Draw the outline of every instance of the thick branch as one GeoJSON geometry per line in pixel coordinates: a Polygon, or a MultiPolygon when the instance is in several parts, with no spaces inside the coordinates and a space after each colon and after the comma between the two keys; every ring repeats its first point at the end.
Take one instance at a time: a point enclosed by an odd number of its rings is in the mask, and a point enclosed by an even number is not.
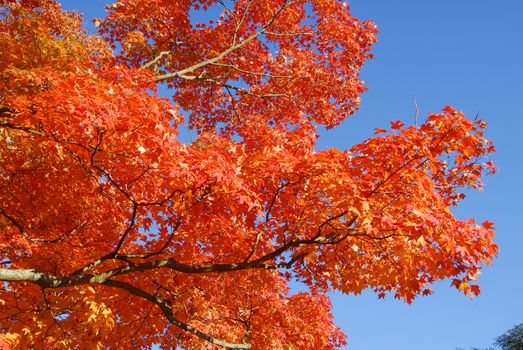
{"type": "Polygon", "coordinates": [[[75,276],[72,278],[63,278],[50,276],[38,271],[29,269],[12,270],[10,269],[0,269],[0,281],[21,281],[34,282],[45,288],[56,288],[70,285],[88,283],[97,283],[125,290],[132,294],[150,301],[158,306],[170,322],[183,329],[207,341],[220,346],[232,349],[249,349],[251,344],[236,344],[223,341],[206,334],[183,322],[174,317],[174,313],[168,304],[158,297],[144,291],[124,282],[113,280],[95,278],[95,277],[85,280],[86,275],[75,276]]]}

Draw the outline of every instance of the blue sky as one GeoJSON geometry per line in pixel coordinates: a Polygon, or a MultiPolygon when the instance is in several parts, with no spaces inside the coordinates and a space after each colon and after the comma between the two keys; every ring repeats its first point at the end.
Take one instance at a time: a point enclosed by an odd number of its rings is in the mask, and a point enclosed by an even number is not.
{"type": "MultiPolygon", "coordinates": [[[[355,296],[333,294],[333,311],[337,323],[349,336],[347,350],[438,350],[490,346],[494,338],[523,320],[523,187],[523,25],[523,1],[519,0],[420,0],[351,0],[349,4],[355,17],[376,21],[380,29],[379,40],[374,49],[375,59],[367,63],[361,74],[370,90],[364,94],[361,108],[354,116],[337,129],[321,132],[319,148],[345,148],[372,135],[373,127],[387,127],[389,120],[401,119],[406,123],[414,123],[414,95],[420,110],[420,118],[428,112],[437,112],[448,103],[474,117],[477,113],[488,122],[487,135],[494,140],[497,150],[492,158],[500,170],[497,175],[486,179],[486,191],[472,193],[455,212],[460,218],[475,217],[480,221],[487,219],[495,222],[500,253],[493,266],[485,268],[480,279],[482,294],[473,300],[460,294],[446,282],[436,285],[436,295],[416,299],[411,306],[392,299],[379,300],[371,293],[355,296]]],[[[67,9],[76,8],[88,18],[102,15],[104,0],[83,1],[62,1],[67,9]]]]}
{"type": "Polygon", "coordinates": [[[387,125],[387,120],[397,118],[412,123],[415,113],[412,95],[416,96],[421,115],[438,110],[445,104],[450,104],[474,117],[477,113],[488,122],[487,135],[494,140],[497,150],[493,158],[499,169],[498,175],[486,179],[485,192],[471,193],[466,200],[455,212],[461,217],[495,220],[500,253],[493,266],[485,269],[480,279],[482,294],[473,300],[459,294],[444,282],[437,286],[435,295],[418,299],[410,306],[394,300],[378,300],[370,293],[360,296],[334,296],[334,312],[337,322],[349,335],[349,350],[438,350],[459,347],[486,347],[492,344],[493,339],[517,323],[523,323],[523,225],[520,219],[523,214],[523,192],[520,182],[523,178],[523,32],[521,24],[523,13],[523,0],[478,1],[466,0],[415,1],[355,0],[350,2],[354,16],[375,20],[380,29],[379,40],[374,49],[375,59],[367,64],[362,75],[370,90],[363,96],[362,108],[353,119],[338,129],[324,134],[320,144],[345,148],[353,141],[369,136],[373,127],[387,125]]]}

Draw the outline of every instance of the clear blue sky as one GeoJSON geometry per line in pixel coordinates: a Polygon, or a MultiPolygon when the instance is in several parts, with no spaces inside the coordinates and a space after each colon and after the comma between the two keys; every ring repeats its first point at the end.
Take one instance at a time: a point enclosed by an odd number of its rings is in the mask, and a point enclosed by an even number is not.
{"type": "MultiPolygon", "coordinates": [[[[374,49],[375,59],[367,63],[362,75],[370,90],[364,95],[360,112],[337,129],[321,133],[320,147],[348,148],[354,143],[371,136],[374,127],[387,127],[388,120],[401,119],[408,124],[414,122],[413,94],[420,108],[420,117],[449,103],[473,117],[477,114],[488,121],[487,135],[496,142],[497,152],[493,158],[499,169],[498,175],[486,179],[486,191],[471,194],[455,213],[459,216],[495,221],[500,254],[493,266],[484,269],[480,280],[482,294],[473,300],[461,295],[446,282],[436,285],[436,295],[417,299],[411,306],[393,299],[379,300],[371,292],[358,296],[333,295],[333,310],[337,323],[349,336],[347,350],[439,350],[490,346],[494,338],[523,320],[523,42],[523,0],[397,0],[353,0],[349,3],[356,18],[373,20],[380,28],[379,40],[374,49]]],[[[81,1],[67,0],[62,2],[67,9],[76,8],[87,17],[101,17],[105,0],[81,1]]]]}

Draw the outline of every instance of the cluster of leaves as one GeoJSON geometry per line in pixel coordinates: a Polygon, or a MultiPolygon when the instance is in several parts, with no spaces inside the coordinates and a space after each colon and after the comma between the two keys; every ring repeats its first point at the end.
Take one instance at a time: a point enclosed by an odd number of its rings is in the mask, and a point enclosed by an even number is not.
{"type": "Polygon", "coordinates": [[[457,219],[449,209],[463,199],[463,188],[481,189],[481,176],[496,170],[484,157],[495,149],[484,136],[485,121],[471,121],[451,107],[430,116],[419,128],[392,121],[390,130],[376,129],[376,136],[345,151],[315,149],[317,124],[333,127],[355,111],[364,88],[357,75],[375,39],[375,25],[352,18],[346,4],[333,0],[212,1],[121,0],[108,7],[107,18],[95,21],[103,36],[87,36],[76,13],[65,12],[52,0],[7,0],[0,8],[0,124],[0,275],[0,326],[6,342],[20,348],[78,347],[99,348],[142,348],[158,342],[172,348],[337,349],[345,343],[345,337],[334,324],[326,291],[357,293],[371,287],[381,298],[389,292],[409,302],[418,294],[431,294],[430,283],[447,278],[464,294],[478,295],[476,281],[480,268],[497,254],[492,223],[457,219]],[[198,135],[187,145],[176,138],[185,116],[198,135]],[[294,278],[309,286],[309,292],[291,294],[286,284],[294,278]],[[197,22],[197,12],[221,9],[216,21],[197,22]],[[172,102],[159,97],[156,88],[161,84],[170,89],[172,102]]]}

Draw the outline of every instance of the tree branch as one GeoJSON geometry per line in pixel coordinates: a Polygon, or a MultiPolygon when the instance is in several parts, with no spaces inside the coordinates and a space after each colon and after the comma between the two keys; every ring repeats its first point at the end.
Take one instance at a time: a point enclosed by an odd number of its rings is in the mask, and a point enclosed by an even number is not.
{"type": "Polygon", "coordinates": [[[7,127],[5,128],[20,130],[40,136],[46,136],[46,135],[29,127],[27,127],[21,126],[6,122],[1,122],[0,125],[0,127],[7,127]]]}
{"type": "Polygon", "coordinates": [[[35,238],[31,237],[26,233],[24,228],[21,223],[20,223],[13,217],[0,208],[0,215],[4,216],[7,220],[11,222],[11,224],[17,228],[19,232],[24,238],[32,243],[59,243],[63,241],[75,233],[79,229],[80,229],[86,225],[88,221],[87,220],[75,226],[69,230],[57,237],[52,239],[39,238],[35,238]]]}
{"type": "Polygon", "coordinates": [[[169,321],[180,328],[197,336],[198,337],[211,343],[219,346],[231,349],[251,349],[251,344],[241,344],[231,343],[221,340],[215,338],[210,335],[199,330],[177,319],[168,303],[156,296],[133,286],[125,282],[114,280],[108,280],[102,283],[108,286],[125,290],[134,295],[147,300],[157,305],[169,321]]]}
{"type": "Polygon", "coordinates": [[[160,75],[156,77],[156,82],[160,82],[167,79],[180,77],[189,73],[191,73],[198,69],[215,63],[219,61],[232,52],[236,50],[241,48],[256,38],[264,33],[269,26],[273,24],[275,20],[281,12],[289,5],[289,1],[285,1],[285,3],[281,6],[267,23],[258,31],[254,33],[242,41],[236,44],[231,45],[231,46],[216,56],[212,58],[206,60],[193,65],[187,68],[180,70],[176,72],[160,75]]]}
{"type": "Polygon", "coordinates": [[[22,270],[0,269],[0,281],[22,281],[35,282],[43,288],[56,288],[87,283],[97,283],[125,290],[134,295],[150,301],[159,307],[169,321],[182,329],[216,345],[232,349],[250,349],[250,344],[236,344],[223,341],[206,334],[183,322],[174,317],[174,314],[170,306],[163,300],[158,297],[124,282],[115,280],[90,278],[88,281],[83,279],[88,275],[80,275],[78,279],[72,278],[63,278],[50,276],[35,270],[22,270]]]}

